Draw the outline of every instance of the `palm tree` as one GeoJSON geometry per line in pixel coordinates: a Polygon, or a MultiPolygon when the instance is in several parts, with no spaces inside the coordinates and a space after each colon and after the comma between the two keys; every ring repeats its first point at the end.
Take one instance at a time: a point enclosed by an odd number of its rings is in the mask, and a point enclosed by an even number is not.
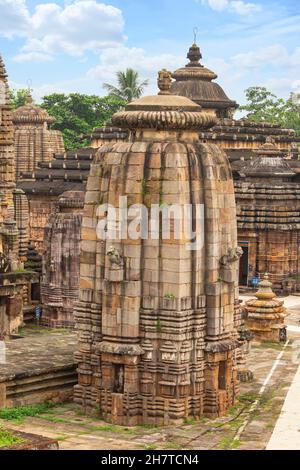
{"type": "Polygon", "coordinates": [[[123,100],[129,102],[140,97],[143,93],[144,89],[148,84],[148,80],[140,82],[138,72],[131,68],[127,68],[125,72],[119,71],[116,74],[117,78],[118,88],[105,82],[103,85],[110,95],[123,100]]]}

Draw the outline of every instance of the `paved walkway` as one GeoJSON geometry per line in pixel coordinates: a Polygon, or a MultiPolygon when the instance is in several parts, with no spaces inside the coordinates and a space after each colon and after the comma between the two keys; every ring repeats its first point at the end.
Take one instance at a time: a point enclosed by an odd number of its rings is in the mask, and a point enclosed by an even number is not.
{"type": "Polygon", "coordinates": [[[33,326],[24,328],[21,332],[21,337],[18,339],[12,339],[5,342],[5,350],[0,358],[0,383],[19,374],[27,374],[33,371],[44,370],[74,364],[74,351],[76,347],[76,333],[71,331],[56,329],[51,330],[44,328],[38,328],[33,326]]]}
{"type": "Polygon", "coordinates": [[[300,398],[300,365],[291,384],[279,417],[277,421],[270,440],[265,450],[300,450],[300,408],[299,404],[300,398]]]}

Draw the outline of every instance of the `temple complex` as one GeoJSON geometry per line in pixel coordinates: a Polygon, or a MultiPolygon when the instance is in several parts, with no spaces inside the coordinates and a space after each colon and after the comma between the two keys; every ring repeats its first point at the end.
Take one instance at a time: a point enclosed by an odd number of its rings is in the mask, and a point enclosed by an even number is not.
{"type": "Polygon", "coordinates": [[[49,126],[56,120],[48,114],[47,111],[34,104],[29,90],[26,104],[16,109],[13,114],[14,136],[16,172],[17,179],[23,172],[34,172],[40,162],[49,162],[53,157],[55,153],[60,153],[64,152],[64,145],[62,136],[60,131],[50,129],[49,126]]]}
{"type": "Polygon", "coordinates": [[[282,128],[278,125],[264,122],[253,122],[247,119],[233,120],[233,114],[238,105],[227,97],[220,86],[212,81],[217,75],[200,65],[201,54],[198,46],[194,43],[188,51],[189,64],[173,73],[175,81],[171,88],[172,92],[188,97],[206,109],[214,112],[219,119],[215,125],[208,129],[199,129],[199,137],[202,142],[215,143],[225,151],[230,161],[233,174],[237,206],[238,240],[244,251],[240,261],[240,285],[247,285],[253,277],[269,272],[275,287],[281,289],[288,283],[290,289],[296,289],[296,279],[299,272],[298,256],[299,249],[297,211],[297,195],[300,188],[297,175],[300,171],[298,143],[300,139],[293,130],[282,128]],[[276,147],[267,150],[264,145],[266,141],[276,143],[276,147]],[[263,152],[263,147],[268,153],[257,159],[257,151],[263,152]]]}
{"type": "Polygon", "coordinates": [[[131,103],[121,112],[113,115],[112,123],[131,132],[127,141],[100,147],[93,162],[87,184],[82,230],[79,301],[76,310],[79,345],[77,354],[79,377],[79,384],[75,388],[75,400],[87,412],[98,412],[111,421],[122,425],[145,424],[164,424],[181,421],[188,416],[221,415],[234,403],[237,390],[235,351],[240,344],[237,340],[240,317],[238,302],[237,278],[239,253],[237,242],[233,183],[228,161],[224,152],[214,145],[199,143],[198,130],[212,126],[216,119],[213,113],[203,112],[201,107],[188,99],[170,94],[171,76],[166,70],[159,73],[160,95],[140,99],[131,103]],[[205,219],[200,221],[199,234],[204,230],[200,245],[188,248],[189,240],[183,236],[175,237],[173,223],[169,237],[162,236],[160,223],[159,236],[153,239],[150,230],[142,238],[132,239],[127,232],[121,239],[112,235],[108,226],[109,239],[97,237],[96,228],[106,216],[97,210],[100,203],[107,203],[120,208],[120,196],[127,197],[129,207],[135,204],[143,204],[147,209],[153,205],[192,204],[194,211],[198,205],[204,205],[205,219]]]}
{"type": "Polygon", "coordinates": [[[268,275],[264,275],[262,280],[259,284],[259,288],[255,295],[256,299],[253,299],[246,301],[245,307],[248,314],[247,321],[248,327],[254,336],[254,339],[261,341],[266,341],[277,342],[286,341],[286,327],[284,323],[284,319],[287,313],[284,305],[284,301],[277,298],[275,293],[272,290],[272,284],[269,280],[268,275]]]}

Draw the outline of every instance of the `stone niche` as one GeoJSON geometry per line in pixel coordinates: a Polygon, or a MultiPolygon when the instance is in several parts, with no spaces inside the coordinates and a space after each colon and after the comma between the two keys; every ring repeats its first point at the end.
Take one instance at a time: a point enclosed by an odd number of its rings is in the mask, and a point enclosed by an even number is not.
{"type": "MultiPolygon", "coordinates": [[[[216,146],[199,143],[198,131],[213,125],[216,119],[214,113],[204,112],[200,106],[186,98],[171,95],[169,91],[171,82],[170,73],[164,70],[159,75],[158,84],[161,90],[158,96],[145,97],[131,103],[121,112],[114,115],[112,121],[113,125],[130,131],[128,141],[104,145],[97,152],[88,177],[81,237],[80,291],[75,310],[75,317],[79,340],[77,353],[79,382],[75,389],[75,400],[88,413],[99,413],[109,421],[123,425],[148,424],[165,424],[182,421],[190,415],[197,419],[204,414],[215,416],[223,414],[234,402],[237,395],[236,363],[238,330],[241,322],[237,286],[238,258],[235,204],[232,176],[226,154],[216,146]],[[202,235],[197,246],[192,249],[189,238],[181,232],[179,237],[175,236],[175,219],[171,217],[169,236],[162,235],[167,223],[158,222],[158,237],[151,236],[149,225],[142,237],[130,237],[127,231],[122,238],[112,235],[108,226],[105,237],[99,236],[98,224],[110,215],[97,210],[99,205],[107,203],[119,209],[120,196],[127,196],[127,208],[131,209],[133,204],[142,204],[147,210],[144,222],[149,221],[152,205],[162,208],[174,204],[180,207],[191,204],[194,224],[202,235]],[[196,219],[197,207],[204,216],[196,219]]],[[[187,216],[183,215],[183,223],[187,222],[187,216]]]]}

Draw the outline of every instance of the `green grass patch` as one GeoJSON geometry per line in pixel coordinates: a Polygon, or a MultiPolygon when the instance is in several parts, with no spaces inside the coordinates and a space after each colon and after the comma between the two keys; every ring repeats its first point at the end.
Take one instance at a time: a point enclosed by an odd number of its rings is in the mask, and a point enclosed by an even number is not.
{"type": "Polygon", "coordinates": [[[189,417],[188,417],[184,419],[184,424],[187,425],[193,425],[198,423],[199,421],[198,422],[195,418],[189,417]]]}
{"type": "Polygon", "coordinates": [[[67,437],[69,436],[64,435],[60,435],[55,437],[54,436],[54,440],[59,441],[63,441],[69,438],[67,437]]]}
{"type": "Polygon", "coordinates": [[[224,450],[232,450],[237,449],[239,448],[241,444],[240,440],[234,440],[233,438],[229,437],[224,437],[219,443],[218,445],[219,449],[224,450]]]}
{"type": "Polygon", "coordinates": [[[9,447],[14,445],[23,443],[25,441],[24,440],[16,436],[11,432],[0,426],[0,448],[3,447],[9,447]]]}
{"type": "Polygon", "coordinates": [[[172,450],[170,449],[177,450],[181,450],[184,448],[180,445],[175,443],[170,442],[166,442],[164,445],[164,449],[166,450],[168,449],[172,450]]]}
{"type": "Polygon", "coordinates": [[[142,424],[137,427],[140,428],[149,429],[149,430],[158,428],[159,427],[154,424],[142,424]]]}
{"type": "Polygon", "coordinates": [[[47,414],[42,414],[39,416],[40,418],[49,422],[56,423],[70,424],[71,422],[71,421],[64,418],[61,418],[54,415],[50,413],[45,413],[47,414]]]}
{"type": "Polygon", "coordinates": [[[123,427],[112,424],[106,424],[102,425],[99,425],[89,426],[89,429],[92,431],[100,431],[107,432],[120,433],[124,433],[125,429],[123,427]]]}
{"type": "Polygon", "coordinates": [[[4,408],[0,409],[0,418],[4,420],[11,421],[21,422],[27,417],[34,417],[45,413],[55,406],[57,406],[57,403],[44,402],[46,403],[25,406],[10,408],[4,408]]]}
{"type": "Polygon", "coordinates": [[[157,446],[154,444],[147,444],[149,445],[145,445],[144,449],[147,450],[153,450],[157,449],[157,446]]]}

